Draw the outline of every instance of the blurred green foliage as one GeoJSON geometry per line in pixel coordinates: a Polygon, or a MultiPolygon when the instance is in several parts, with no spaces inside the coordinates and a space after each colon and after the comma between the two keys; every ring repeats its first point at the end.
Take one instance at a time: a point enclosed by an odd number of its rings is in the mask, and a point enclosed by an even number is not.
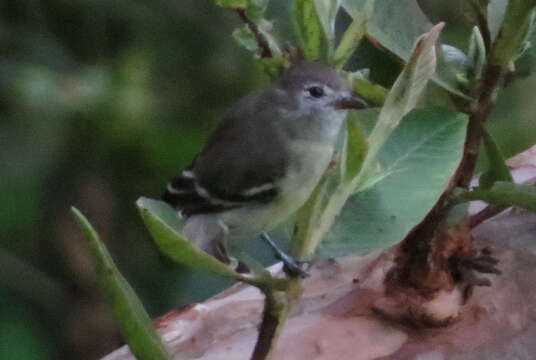
{"type": "MultiPolygon", "coordinates": [[[[211,130],[231,103],[242,95],[268,81],[260,66],[254,63],[246,50],[237,46],[230,34],[241,23],[232,11],[216,7],[211,0],[99,1],[83,0],[4,0],[0,5],[0,219],[0,359],[95,359],[119,345],[121,340],[109,312],[99,299],[88,255],[84,252],[80,234],[69,214],[70,205],[76,205],[92,220],[122,271],[154,317],[172,308],[203,299],[224,285],[223,280],[186,271],[158,253],[138,216],[134,202],[141,195],[156,197],[167,180],[190,162],[211,130]],[[198,289],[186,294],[179,290],[185,287],[198,289]]],[[[535,103],[531,97],[536,88],[536,77],[527,71],[524,78],[515,82],[504,91],[487,125],[506,158],[536,143],[535,103]]],[[[473,20],[464,0],[419,0],[420,7],[432,21],[447,20],[443,41],[466,50],[473,20]]],[[[364,40],[353,58],[353,67],[371,67],[371,80],[389,88],[396,77],[401,62],[364,40]]],[[[288,0],[271,0],[267,17],[277,17],[275,36],[285,41],[294,41],[288,0]]],[[[519,59],[520,69],[531,69],[531,60],[519,59]]],[[[348,23],[349,17],[342,13],[337,24],[348,23]]]]}
{"type": "Polygon", "coordinates": [[[196,294],[178,295],[183,282],[199,281],[157,253],[137,214],[134,202],[140,195],[157,196],[168,179],[191,161],[204,139],[230,103],[265,80],[246,52],[236,47],[230,34],[239,22],[231,12],[219,9],[210,1],[57,1],[6,1],[0,5],[0,196],[3,204],[0,208],[0,259],[0,311],[0,358],[34,359],[57,358],[96,358],[119,344],[117,329],[101,330],[112,321],[87,321],[110,317],[100,305],[87,255],[83,252],[79,233],[68,213],[69,205],[75,204],[96,221],[122,271],[133,284],[153,316],[180,305],[205,298],[217,280],[207,279],[196,294]]]}

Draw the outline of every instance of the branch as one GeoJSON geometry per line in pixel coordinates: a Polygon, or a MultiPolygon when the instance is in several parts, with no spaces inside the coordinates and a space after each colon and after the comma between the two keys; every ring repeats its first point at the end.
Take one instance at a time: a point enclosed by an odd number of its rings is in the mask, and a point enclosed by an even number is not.
{"type": "MultiPolygon", "coordinates": [[[[456,172],[437,202],[422,221],[410,231],[402,242],[401,249],[404,256],[399,257],[396,275],[398,281],[408,286],[418,288],[422,282],[420,276],[427,271],[428,261],[432,240],[454,204],[452,197],[454,190],[458,187],[467,189],[473,176],[484,132],[483,126],[494,106],[496,92],[503,83],[511,61],[516,55],[528,28],[531,14],[536,5],[536,1],[511,0],[508,5],[507,11],[496,40],[489,54],[488,61],[484,71],[477,99],[472,105],[462,159],[456,172]]],[[[484,212],[483,216],[488,216],[484,212]]]]}
{"type": "Polygon", "coordinates": [[[246,9],[240,8],[235,9],[235,10],[239,16],[242,21],[246,24],[253,34],[261,51],[261,57],[265,58],[269,58],[273,56],[269,43],[266,37],[262,33],[256,23],[251,20],[247,15],[246,9]]]}
{"type": "Polygon", "coordinates": [[[471,108],[475,109],[470,114],[463,156],[458,169],[438,201],[419,225],[413,228],[403,241],[403,247],[407,252],[418,248],[421,255],[427,252],[427,244],[434,235],[437,228],[443,221],[454,204],[450,200],[455,187],[468,188],[474,172],[484,132],[483,126],[493,108],[497,89],[501,86],[510,61],[516,54],[528,26],[531,12],[536,5],[534,1],[528,2],[521,0],[511,0],[497,38],[491,50],[480,88],[478,98],[471,108]]]}
{"type": "MultiPolygon", "coordinates": [[[[475,228],[483,222],[501,213],[512,206],[518,206],[523,207],[522,204],[512,202],[512,204],[490,204],[480,211],[474,214],[469,217],[469,225],[471,228],[475,228]]],[[[534,188],[535,183],[530,182],[524,182],[520,185],[532,185],[534,188]]],[[[536,206],[533,203],[532,207],[536,206]]],[[[521,195],[524,197],[527,195],[521,195]]],[[[534,200],[533,198],[533,202],[536,203],[534,200]]],[[[534,194],[532,197],[534,198],[534,194]]]]}
{"type": "Polygon", "coordinates": [[[479,225],[483,222],[499,214],[508,208],[509,206],[489,205],[477,213],[469,217],[469,227],[473,229],[479,225]]]}
{"type": "Polygon", "coordinates": [[[516,206],[531,211],[536,211],[536,189],[533,185],[521,184],[517,184],[510,182],[496,181],[490,189],[477,188],[471,191],[465,190],[457,191],[455,196],[453,198],[453,202],[460,203],[476,200],[482,200],[489,204],[501,206],[516,206]]]}

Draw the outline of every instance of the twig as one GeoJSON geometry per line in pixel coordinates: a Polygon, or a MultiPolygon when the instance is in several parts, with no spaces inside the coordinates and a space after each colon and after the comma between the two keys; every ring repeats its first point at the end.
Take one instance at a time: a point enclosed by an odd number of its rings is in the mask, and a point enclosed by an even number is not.
{"type": "Polygon", "coordinates": [[[475,214],[469,217],[469,228],[475,228],[483,222],[499,214],[508,208],[508,206],[493,205],[489,205],[482,210],[475,214]]]}
{"type": "Polygon", "coordinates": [[[453,184],[454,186],[466,188],[468,187],[472,178],[478,157],[484,131],[483,124],[487,119],[493,107],[494,103],[492,98],[492,94],[501,82],[506,69],[492,64],[487,66],[484,72],[480,93],[475,111],[470,115],[463,155],[462,160],[455,174],[453,184]]]}
{"type": "MultiPolygon", "coordinates": [[[[495,216],[501,213],[510,207],[515,205],[490,204],[477,213],[469,217],[469,227],[474,228],[479,225],[483,222],[490,218],[495,216]]],[[[536,186],[536,177],[525,180],[517,184],[531,185],[536,186]]]]}
{"type": "Polygon", "coordinates": [[[268,40],[266,38],[259,29],[256,23],[254,22],[247,16],[246,9],[239,8],[235,10],[239,16],[242,21],[246,24],[253,34],[261,51],[261,57],[265,58],[269,58],[273,56],[268,40]]]}

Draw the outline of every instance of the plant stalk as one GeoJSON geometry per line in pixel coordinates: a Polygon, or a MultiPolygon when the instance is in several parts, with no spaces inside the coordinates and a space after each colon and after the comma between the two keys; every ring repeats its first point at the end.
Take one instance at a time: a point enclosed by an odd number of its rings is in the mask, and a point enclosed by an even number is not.
{"type": "Polygon", "coordinates": [[[275,346],[294,302],[300,298],[302,291],[300,278],[292,278],[288,280],[288,288],[284,291],[275,290],[272,288],[261,288],[265,296],[264,306],[262,320],[260,325],[256,344],[250,359],[253,360],[266,360],[271,359],[274,352],[275,346]]]}
{"type": "Polygon", "coordinates": [[[263,360],[268,359],[273,350],[273,345],[277,340],[281,327],[285,317],[283,313],[284,304],[276,299],[275,292],[271,290],[264,291],[265,297],[262,321],[257,339],[257,342],[251,357],[251,360],[263,360]]]}
{"type": "Polygon", "coordinates": [[[432,239],[454,204],[451,200],[456,187],[468,188],[472,179],[484,133],[484,124],[488,118],[494,106],[496,94],[503,83],[511,62],[517,54],[528,28],[531,14],[536,5],[536,1],[510,0],[504,19],[488,58],[488,62],[484,70],[477,99],[472,105],[462,159],[456,172],[438,201],[421,222],[411,230],[403,241],[401,249],[402,253],[397,268],[397,279],[404,285],[418,288],[421,284],[422,266],[427,266],[427,257],[429,253],[432,239]]]}

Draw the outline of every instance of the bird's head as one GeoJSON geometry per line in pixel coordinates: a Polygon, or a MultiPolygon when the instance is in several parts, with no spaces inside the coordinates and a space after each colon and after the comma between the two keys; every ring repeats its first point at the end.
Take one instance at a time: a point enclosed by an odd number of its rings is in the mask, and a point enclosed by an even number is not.
{"type": "Polygon", "coordinates": [[[300,112],[313,113],[318,113],[338,111],[342,111],[350,109],[362,109],[367,107],[367,103],[360,97],[352,94],[349,83],[342,78],[333,68],[319,63],[311,62],[305,62],[293,66],[285,72],[280,82],[281,86],[286,92],[288,96],[292,97],[300,112]]]}

